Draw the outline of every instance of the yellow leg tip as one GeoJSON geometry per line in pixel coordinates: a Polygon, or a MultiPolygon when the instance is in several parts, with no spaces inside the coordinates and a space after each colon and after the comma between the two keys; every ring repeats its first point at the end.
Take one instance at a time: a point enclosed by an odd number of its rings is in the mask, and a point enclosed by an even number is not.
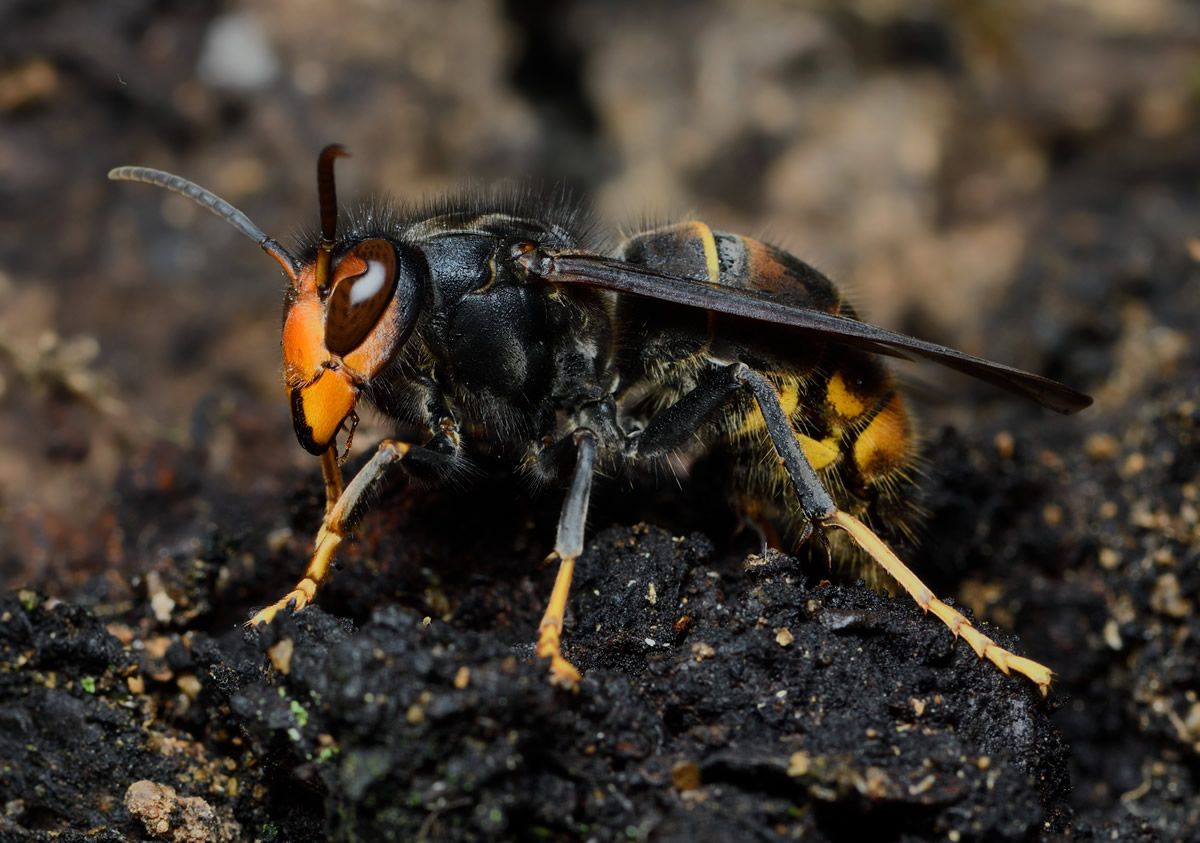
{"type": "Polygon", "coordinates": [[[1030,659],[1015,655],[997,645],[990,638],[974,628],[960,612],[939,600],[869,528],[849,514],[838,510],[821,520],[824,526],[841,528],[907,591],[922,609],[935,615],[956,637],[961,637],[981,659],[985,658],[1007,676],[1013,671],[1031,680],[1045,698],[1053,675],[1050,669],[1030,659]]]}
{"type": "Polygon", "coordinates": [[[581,680],[581,675],[578,669],[572,664],[560,655],[552,656],[549,670],[551,685],[573,691],[577,691],[581,680]]]}
{"type": "Polygon", "coordinates": [[[288,609],[296,613],[311,603],[316,591],[316,584],[313,580],[306,578],[300,582],[294,590],[290,592],[277,602],[257,612],[246,622],[246,626],[252,628],[271,623],[280,611],[288,609]]]}
{"type": "Polygon", "coordinates": [[[270,624],[277,612],[277,608],[273,606],[260,610],[244,623],[244,626],[248,628],[256,628],[261,626],[270,624]]]}
{"type": "Polygon", "coordinates": [[[1048,667],[1025,657],[1016,656],[1010,653],[1006,653],[1007,657],[1008,667],[1031,680],[1037,686],[1043,697],[1047,696],[1054,674],[1048,667]]]}
{"type": "Polygon", "coordinates": [[[579,670],[561,655],[560,627],[552,623],[546,623],[541,628],[535,654],[540,659],[546,659],[550,661],[549,669],[551,685],[574,691],[578,689],[581,678],[579,670]]]}

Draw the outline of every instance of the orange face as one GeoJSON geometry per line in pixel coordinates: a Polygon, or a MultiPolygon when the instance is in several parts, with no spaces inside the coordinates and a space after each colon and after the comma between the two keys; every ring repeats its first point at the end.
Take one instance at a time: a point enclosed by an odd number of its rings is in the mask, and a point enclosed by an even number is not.
{"type": "Polygon", "coordinates": [[[361,389],[388,364],[401,340],[400,297],[396,295],[398,262],[395,248],[386,239],[365,240],[337,259],[328,272],[329,283],[322,288],[318,280],[320,258],[302,267],[293,280],[295,296],[284,318],[283,337],[284,375],[297,436],[303,447],[318,456],[328,449],[353,411],[361,389]]]}

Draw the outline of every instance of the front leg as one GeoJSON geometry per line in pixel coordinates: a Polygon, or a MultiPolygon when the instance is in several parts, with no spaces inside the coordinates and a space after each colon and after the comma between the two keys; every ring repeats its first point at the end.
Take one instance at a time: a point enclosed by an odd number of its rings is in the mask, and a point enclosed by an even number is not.
{"type": "Polygon", "coordinates": [[[427,462],[434,466],[449,466],[458,444],[457,431],[448,431],[444,428],[425,447],[393,440],[385,440],[380,443],[375,454],[331,503],[328,498],[340,485],[340,475],[337,471],[336,461],[321,457],[327,497],[326,513],[315,540],[315,548],[303,577],[290,592],[277,601],[254,614],[246,624],[252,627],[271,622],[279,611],[290,608],[297,611],[312,603],[317,590],[327,577],[335,551],[360,518],[363,504],[370,493],[393,465],[405,462],[427,462]],[[338,478],[335,486],[331,476],[338,478]],[[442,439],[450,444],[449,451],[442,439]]]}

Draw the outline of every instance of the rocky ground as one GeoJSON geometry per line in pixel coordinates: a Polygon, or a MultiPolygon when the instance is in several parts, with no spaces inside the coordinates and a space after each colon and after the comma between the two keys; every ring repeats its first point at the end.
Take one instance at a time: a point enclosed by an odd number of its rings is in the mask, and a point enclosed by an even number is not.
{"type": "MultiPolygon", "coordinates": [[[[425,2],[351,6],[137,0],[91,5],[12,2],[0,20],[0,586],[0,835],[3,840],[730,840],[1191,840],[1200,836],[1200,621],[1200,364],[1193,339],[1200,308],[1200,193],[1197,104],[1200,17],[1187,2],[958,4],[953,2],[820,4],[425,2]],[[269,262],[231,230],[167,196],[102,180],[110,165],[141,162],[178,171],[225,194],[277,237],[313,221],[312,155],[334,139],[355,153],[338,174],[347,201],[383,189],[411,198],[470,180],[536,177],[576,185],[618,224],[684,207],[727,229],[770,235],[844,282],[872,320],[1054,376],[1097,395],[1096,407],[1066,419],[926,368],[904,371],[926,427],[925,528],[912,567],[1008,647],[1051,665],[1058,675],[1049,698],[993,670],[908,601],[880,596],[803,559],[751,554],[713,489],[600,489],[566,627],[568,653],[586,673],[578,695],[550,688],[529,646],[554,573],[543,566],[558,503],[493,477],[468,490],[389,488],[315,608],[254,634],[239,623],[297,577],[322,508],[317,467],[294,443],[278,379],[278,291],[269,262]]],[[[358,441],[387,428],[373,419],[358,441]]]]}

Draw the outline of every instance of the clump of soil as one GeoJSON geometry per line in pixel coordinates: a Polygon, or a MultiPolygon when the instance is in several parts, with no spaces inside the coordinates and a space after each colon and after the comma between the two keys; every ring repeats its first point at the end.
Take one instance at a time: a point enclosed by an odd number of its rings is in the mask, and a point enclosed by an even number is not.
{"type": "MultiPolygon", "coordinates": [[[[30,835],[103,827],[120,836],[176,839],[237,828],[260,839],[494,839],[533,833],[547,839],[794,839],[1029,839],[1193,828],[1190,802],[1175,795],[1191,783],[1188,763],[1196,664],[1173,644],[1194,633],[1194,474],[1178,461],[1200,438],[1200,407],[1169,392],[1119,439],[1093,438],[1083,452],[1062,460],[1019,440],[1013,448],[977,447],[949,434],[937,446],[958,468],[935,476],[928,501],[939,537],[922,560],[953,582],[965,531],[1006,549],[965,570],[960,592],[1028,637],[1024,643],[985,623],[1001,644],[1043,659],[1059,673],[1048,701],[1024,680],[1003,677],[904,597],[892,599],[853,584],[831,584],[782,553],[729,555],[699,534],[681,537],[644,525],[601,530],[581,560],[566,636],[568,654],[586,673],[578,694],[553,688],[528,646],[553,572],[504,560],[484,566],[485,540],[445,536],[436,493],[417,504],[401,485],[380,502],[378,519],[320,604],[256,632],[230,625],[221,606],[253,577],[288,582],[284,560],[251,570],[236,542],[209,541],[206,558],[161,572],[158,586],[190,619],[188,632],[154,619],[153,597],[102,623],[91,610],[25,592],[4,598],[0,614],[4,772],[8,830],[30,835]],[[445,568],[409,572],[403,601],[379,600],[375,553],[400,546],[443,549],[445,568]],[[1153,814],[1144,821],[1115,810],[1102,789],[1071,790],[1071,778],[1128,788],[1153,814]],[[1061,494],[1063,486],[1094,481],[1115,492],[1099,518],[1061,494]],[[147,793],[178,807],[146,809],[147,793]],[[1045,505],[1012,505],[1016,491],[1045,505]]],[[[496,545],[504,557],[530,551],[512,526],[496,545]]],[[[315,496],[298,495],[293,513],[301,521],[320,509],[315,496]]]]}

